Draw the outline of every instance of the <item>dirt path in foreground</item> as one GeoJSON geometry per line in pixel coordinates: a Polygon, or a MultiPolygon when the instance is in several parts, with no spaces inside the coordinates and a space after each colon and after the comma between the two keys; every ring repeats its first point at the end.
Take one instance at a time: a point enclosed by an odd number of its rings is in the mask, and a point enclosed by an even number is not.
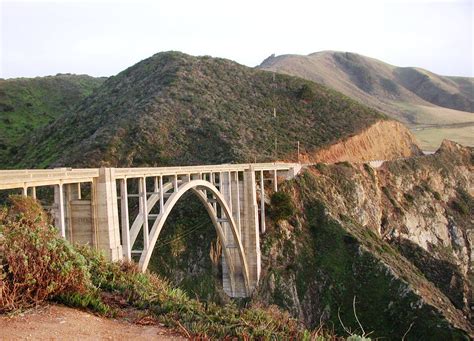
{"type": "Polygon", "coordinates": [[[110,319],[99,317],[89,313],[58,305],[50,305],[40,308],[31,310],[22,314],[11,317],[0,316],[0,340],[119,340],[185,340],[183,337],[164,327],[157,325],[142,325],[134,324],[125,320],[110,319]]]}

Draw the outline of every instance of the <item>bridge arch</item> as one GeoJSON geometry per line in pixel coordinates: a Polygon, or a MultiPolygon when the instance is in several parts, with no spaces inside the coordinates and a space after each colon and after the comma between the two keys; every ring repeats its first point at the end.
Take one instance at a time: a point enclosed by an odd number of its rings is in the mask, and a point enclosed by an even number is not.
{"type": "Polygon", "coordinates": [[[147,268],[156,243],[163,227],[169,215],[176,204],[183,195],[189,191],[193,192],[203,204],[210,217],[218,235],[230,274],[232,292],[235,287],[235,267],[232,261],[229,251],[224,243],[225,239],[224,231],[221,224],[218,219],[216,210],[209,202],[206,192],[210,192],[221,208],[221,211],[230,227],[239,256],[244,280],[245,291],[250,295],[249,272],[246,256],[237,226],[233,218],[231,210],[226,202],[224,197],[212,183],[204,180],[192,180],[179,186],[178,190],[171,195],[163,206],[163,210],[152,226],[149,236],[149,245],[143,252],[139,261],[139,266],[143,271],[147,268]]]}

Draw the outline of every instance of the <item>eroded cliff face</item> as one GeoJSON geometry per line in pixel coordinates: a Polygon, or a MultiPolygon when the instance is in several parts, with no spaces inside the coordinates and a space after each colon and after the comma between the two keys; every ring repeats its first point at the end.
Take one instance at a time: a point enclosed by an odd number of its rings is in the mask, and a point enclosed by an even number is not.
{"type": "Polygon", "coordinates": [[[379,121],[360,133],[349,137],[324,149],[319,150],[315,152],[303,154],[299,157],[305,162],[319,162],[332,163],[344,161],[355,162],[361,162],[375,160],[390,160],[414,156],[422,154],[413,136],[407,128],[402,124],[396,121],[386,121],[379,121]]]}
{"type": "Polygon", "coordinates": [[[337,330],[343,333],[342,323],[353,329],[360,329],[355,317],[354,309],[366,331],[374,331],[374,336],[400,339],[407,330],[412,339],[459,339],[474,335],[469,307],[472,303],[472,275],[471,271],[473,216],[474,203],[473,196],[473,150],[445,140],[437,154],[385,162],[380,168],[373,168],[366,164],[351,164],[347,162],[332,165],[320,164],[309,168],[300,176],[283,187],[283,191],[289,193],[296,208],[296,214],[287,220],[268,223],[269,229],[262,239],[263,277],[256,298],[285,307],[309,325],[317,325],[322,321],[334,325],[337,330]]]}

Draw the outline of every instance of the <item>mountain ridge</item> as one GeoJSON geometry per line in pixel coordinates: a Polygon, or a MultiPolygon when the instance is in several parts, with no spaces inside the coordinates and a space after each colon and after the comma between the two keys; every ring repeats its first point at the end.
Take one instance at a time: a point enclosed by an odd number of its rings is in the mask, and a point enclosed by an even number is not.
{"type": "Polygon", "coordinates": [[[178,52],[172,51],[154,55],[128,68],[117,75],[108,79],[88,97],[77,106],[74,113],[63,116],[37,134],[30,143],[21,148],[25,151],[12,162],[22,161],[16,166],[30,167],[34,165],[47,166],[103,166],[158,165],[239,162],[246,162],[295,159],[297,140],[308,150],[315,150],[362,131],[371,125],[387,118],[374,110],[363,106],[338,92],[305,80],[246,67],[225,59],[206,57],[195,57],[178,52]],[[275,137],[278,144],[275,150],[275,137]]]}
{"type": "Polygon", "coordinates": [[[441,141],[434,135],[442,130],[430,132],[426,131],[420,134],[421,130],[435,127],[440,128],[460,128],[456,131],[462,133],[462,138],[451,132],[445,132],[443,137],[452,139],[469,146],[474,143],[469,137],[474,125],[474,78],[460,77],[439,76],[429,71],[412,67],[398,67],[376,59],[353,53],[330,51],[323,51],[310,54],[305,56],[292,54],[277,56],[271,56],[263,61],[258,68],[265,70],[298,76],[331,87],[360,102],[376,109],[408,125],[420,140],[423,146],[433,150],[437,148],[441,141]]]}

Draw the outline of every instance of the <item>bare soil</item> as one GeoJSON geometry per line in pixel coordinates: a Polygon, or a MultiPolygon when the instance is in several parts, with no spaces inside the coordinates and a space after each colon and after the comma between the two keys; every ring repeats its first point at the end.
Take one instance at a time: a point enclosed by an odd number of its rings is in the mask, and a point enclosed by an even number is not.
{"type": "Polygon", "coordinates": [[[112,319],[96,316],[90,313],[58,305],[48,305],[13,316],[0,316],[0,340],[115,340],[186,340],[174,331],[167,328],[150,318],[144,317],[140,319],[123,317],[116,319],[112,319]]]}

